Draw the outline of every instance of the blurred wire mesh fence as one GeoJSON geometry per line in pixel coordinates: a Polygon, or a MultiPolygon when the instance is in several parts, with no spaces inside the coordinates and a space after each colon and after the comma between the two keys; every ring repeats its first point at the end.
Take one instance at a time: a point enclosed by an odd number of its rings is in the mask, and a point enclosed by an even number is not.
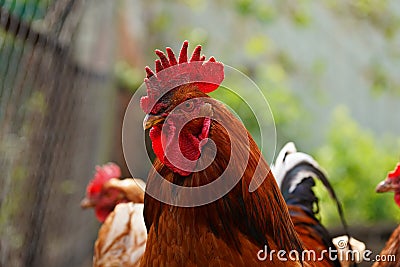
{"type": "Polygon", "coordinates": [[[113,104],[103,105],[104,99],[112,100],[113,94],[110,85],[109,62],[113,44],[104,35],[112,23],[111,16],[97,16],[99,8],[112,9],[112,4],[104,0],[99,1],[69,0],[40,0],[22,1],[0,0],[0,151],[0,266],[80,266],[91,253],[95,228],[84,222],[90,214],[83,214],[79,208],[79,198],[83,196],[87,179],[81,179],[91,175],[89,166],[94,166],[108,149],[108,143],[103,141],[108,132],[107,127],[110,121],[113,104]],[[79,29],[90,27],[90,31],[85,31],[85,35],[81,34],[79,29]],[[80,242],[76,242],[76,236],[80,236],[80,242]],[[92,33],[89,38],[87,32],[92,33]]]}

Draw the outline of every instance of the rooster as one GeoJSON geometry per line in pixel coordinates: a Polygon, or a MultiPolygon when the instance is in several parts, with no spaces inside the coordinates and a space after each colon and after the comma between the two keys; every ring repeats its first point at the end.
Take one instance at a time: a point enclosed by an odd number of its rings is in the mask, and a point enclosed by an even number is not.
{"type": "MultiPolygon", "coordinates": [[[[336,200],[339,206],[339,212],[342,217],[340,205],[333,190],[328,181],[324,172],[314,158],[307,154],[297,151],[295,144],[289,141],[282,149],[278,155],[275,164],[270,167],[276,179],[285,200],[288,206],[289,212],[297,232],[306,249],[315,251],[319,256],[323,250],[329,251],[329,249],[335,252],[330,259],[327,257],[320,261],[318,266],[349,266],[350,264],[346,259],[344,254],[339,256],[336,252],[338,247],[339,252],[344,252],[345,247],[336,246],[332,241],[330,234],[317,217],[319,210],[319,203],[317,198],[312,189],[315,185],[314,179],[318,179],[322,181],[333,199],[336,200]]],[[[361,251],[365,250],[365,244],[351,237],[351,248],[361,251]]],[[[335,239],[334,241],[347,243],[348,236],[342,236],[335,239]]],[[[356,259],[359,263],[362,259],[356,259]]]]}
{"type": "MultiPolygon", "coordinates": [[[[373,267],[400,267],[400,225],[394,231],[383,249],[380,254],[381,259],[388,259],[387,256],[392,255],[389,257],[395,256],[395,261],[378,261],[374,263],[373,267]]],[[[396,204],[400,207],[400,163],[398,163],[396,169],[388,174],[386,179],[377,185],[376,192],[380,193],[385,192],[394,191],[394,199],[396,204]]]]}
{"type": "MultiPolygon", "coordinates": [[[[156,157],[148,177],[144,202],[144,217],[148,233],[148,239],[141,266],[302,266],[301,260],[281,260],[272,251],[284,250],[287,259],[289,252],[303,253],[303,245],[297,235],[286,205],[268,165],[250,134],[239,120],[221,103],[208,96],[207,93],[216,90],[224,78],[224,66],[212,57],[206,62],[205,56],[200,56],[201,46],[197,46],[189,60],[187,56],[188,41],[184,41],[178,60],[170,48],[166,49],[167,55],[156,49],[156,54],[161,58],[155,62],[156,68],[155,73],[146,66],[147,77],[145,81],[148,94],[141,99],[141,106],[147,115],[143,123],[144,129],[149,130],[149,134],[156,157]],[[200,195],[195,190],[222,180],[223,182],[200,195]],[[268,248],[268,256],[266,260],[258,258],[263,248],[268,248]],[[213,200],[213,194],[222,189],[227,191],[219,198],[213,200]],[[253,191],[248,189],[252,179],[256,179],[257,189],[253,191]],[[192,205],[200,201],[201,205],[192,205]],[[201,202],[204,198],[210,201],[201,202]]],[[[314,266],[311,262],[304,266],[314,266]]]]}
{"type": "Polygon", "coordinates": [[[98,237],[95,243],[93,262],[93,267],[105,267],[124,266],[129,267],[138,266],[141,258],[143,254],[147,237],[147,233],[143,218],[144,182],[139,179],[133,179],[129,178],[121,180],[119,178],[121,174],[120,168],[115,163],[109,163],[101,167],[97,166],[95,175],[87,187],[86,197],[81,201],[81,207],[86,208],[93,207],[95,210],[96,218],[103,223],[98,233],[98,237]]]}

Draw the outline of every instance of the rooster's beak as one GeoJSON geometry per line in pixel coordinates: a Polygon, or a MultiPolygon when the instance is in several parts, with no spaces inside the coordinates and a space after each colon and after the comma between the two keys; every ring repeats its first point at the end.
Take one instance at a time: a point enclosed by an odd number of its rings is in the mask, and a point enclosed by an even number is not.
{"type": "Polygon", "coordinates": [[[377,193],[389,192],[390,191],[395,191],[396,188],[395,187],[393,183],[389,180],[384,180],[377,185],[376,190],[377,193]]]}
{"type": "Polygon", "coordinates": [[[95,206],[95,203],[94,203],[89,199],[85,197],[84,200],[83,198],[80,204],[81,208],[84,209],[90,208],[95,206]]]}
{"type": "Polygon", "coordinates": [[[144,117],[143,125],[143,129],[145,130],[149,129],[155,125],[165,120],[165,118],[161,116],[157,115],[155,115],[147,114],[145,118],[144,117]]]}

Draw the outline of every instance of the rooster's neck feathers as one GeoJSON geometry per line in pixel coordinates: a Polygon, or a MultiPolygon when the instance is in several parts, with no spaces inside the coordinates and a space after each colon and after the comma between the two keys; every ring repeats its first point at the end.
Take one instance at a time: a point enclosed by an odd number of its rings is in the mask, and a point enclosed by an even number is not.
{"type": "MultiPolygon", "coordinates": [[[[200,223],[207,224],[209,229],[229,241],[234,241],[236,245],[240,246],[236,229],[253,241],[261,248],[265,245],[277,249],[302,251],[302,246],[293,227],[286,205],[273,176],[270,171],[264,181],[256,191],[250,193],[248,189],[257,165],[261,163],[261,168],[269,169],[256,144],[244,127],[222,104],[215,103],[213,107],[214,115],[224,121],[231,122],[223,125],[231,129],[226,130],[216,121],[212,122],[209,138],[213,140],[217,148],[217,153],[216,157],[210,166],[203,170],[192,174],[184,178],[174,173],[157,159],[154,164],[155,170],[149,174],[147,189],[156,188],[161,195],[169,194],[173,196],[179,195],[179,192],[171,192],[163,189],[165,185],[156,183],[153,177],[156,171],[167,181],[184,186],[200,186],[211,182],[218,178],[225,171],[230,159],[240,163],[246,153],[250,153],[247,165],[241,178],[237,185],[223,197],[211,203],[201,207],[187,208],[172,207],[157,200],[146,194],[145,201],[145,220],[147,229],[151,229],[152,226],[157,229],[161,214],[173,211],[178,214],[191,214],[191,216],[175,215],[182,219],[181,224],[196,225],[200,223]],[[240,153],[231,154],[231,144],[239,149],[240,153]],[[244,144],[243,140],[248,138],[249,144],[244,144]],[[200,220],[204,215],[205,220],[200,220]],[[227,132],[232,133],[229,137],[227,132]]],[[[233,170],[231,174],[232,180],[238,172],[233,170]]],[[[207,153],[207,144],[201,153],[207,153]]]]}

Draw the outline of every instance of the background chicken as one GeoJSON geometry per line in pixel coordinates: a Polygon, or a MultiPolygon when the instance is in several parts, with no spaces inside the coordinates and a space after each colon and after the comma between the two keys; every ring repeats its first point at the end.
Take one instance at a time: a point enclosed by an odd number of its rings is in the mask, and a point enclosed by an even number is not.
{"type": "MultiPolygon", "coordinates": [[[[327,230],[316,216],[319,212],[318,199],[315,195],[312,189],[315,185],[315,178],[327,179],[313,158],[306,154],[298,152],[294,144],[290,142],[283,147],[279,154],[275,163],[271,168],[277,181],[287,205],[296,230],[306,249],[314,250],[319,256],[323,250],[329,251],[328,248],[335,249],[330,235],[327,230]]],[[[339,260],[332,261],[327,257],[317,266],[340,266],[339,260]]],[[[334,254],[337,258],[337,253],[334,254]]]]}
{"type": "MultiPolygon", "coordinates": [[[[296,230],[306,249],[313,250],[320,254],[324,250],[332,249],[333,250],[338,250],[339,254],[335,254],[336,260],[332,261],[328,258],[321,261],[319,266],[350,266],[350,262],[346,260],[344,252],[348,249],[343,246],[339,246],[332,241],[332,237],[317,217],[319,210],[319,201],[313,190],[315,183],[314,179],[321,180],[338,206],[340,215],[343,221],[343,215],[341,209],[341,205],[338,201],[335,194],[319,164],[310,155],[300,152],[298,152],[293,142],[288,142],[282,149],[278,155],[275,163],[271,168],[277,181],[287,205],[296,230]]],[[[361,242],[351,237],[350,241],[351,249],[355,249],[361,252],[365,250],[365,245],[361,242]]],[[[348,236],[341,236],[333,240],[339,242],[343,242],[347,244],[348,236]]],[[[360,262],[362,258],[357,258],[356,261],[360,262]]]]}
{"type": "MultiPolygon", "coordinates": [[[[373,267],[400,267],[400,226],[398,226],[393,232],[380,254],[381,259],[387,259],[388,255],[395,255],[395,261],[382,261],[374,263],[373,267]]],[[[379,193],[385,192],[389,192],[394,191],[394,199],[396,204],[400,207],[400,162],[394,171],[390,172],[385,180],[378,184],[376,191],[379,193]]]]}
{"type": "Polygon", "coordinates": [[[103,223],[98,234],[94,249],[93,266],[97,267],[138,266],[145,248],[147,233],[143,218],[144,181],[137,179],[127,178],[122,180],[118,179],[121,173],[119,167],[115,164],[109,163],[100,167],[96,167],[96,172],[92,181],[88,184],[86,197],[82,200],[81,205],[84,208],[93,207],[98,220],[103,223]]]}
{"type": "Polygon", "coordinates": [[[149,130],[153,149],[157,157],[149,174],[146,190],[144,215],[149,237],[141,266],[259,266],[301,266],[299,261],[281,261],[272,253],[272,260],[260,261],[256,255],[266,244],[269,250],[302,251],[303,247],[296,233],[283,198],[266,162],[252,138],[239,120],[221,103],[211,98],[206,94],[218,88],[224,77],[222,64],[217,62],[212,58],[206,62],[204,56],[200,56],[200,46],[196,47],[189,61],[187,59],[188,42],[184,42],[179,58],[176,59],[171,49],[167,48],[168,57],[158,50],[156,52],[160,59],[156,61],[156,75],[148,67],[146,81],[148,95],[141,100],[142,109],[147,113],[144,123],[144,128],[149,130]],[[225,186],[229,192],[216,200],[200,206],[189,206],[198,197],[205,198],[225,186]],[[192,189],[189,194],[184,194],[184,188],[203,186],[224,179],[225,183],[199,196],[192,189]],[[249,192],[249,185],[255,174],[259,187],[253,192],[249,192]],[[152,196],[162,197],[169,200],[170,204],[164,203],[152,196]],[[171,204],[178,203],[187,203],[186,208],[171,204]],[[205,165],[205,169],[197,171],[196,167],[205,165]],[[171,189],[173,184],[183,186],[171,189]],[[258,163],[261,168],[255,173],[258,163]],[[250,155],[247,161],[245,154],[250,155]],[[175,89],[168,92],[169,87],[175,89]],[[208,166],[204,162],[212,162],[208,166]],[[187,83],[179,86],[183,82],[187,83]]]}

